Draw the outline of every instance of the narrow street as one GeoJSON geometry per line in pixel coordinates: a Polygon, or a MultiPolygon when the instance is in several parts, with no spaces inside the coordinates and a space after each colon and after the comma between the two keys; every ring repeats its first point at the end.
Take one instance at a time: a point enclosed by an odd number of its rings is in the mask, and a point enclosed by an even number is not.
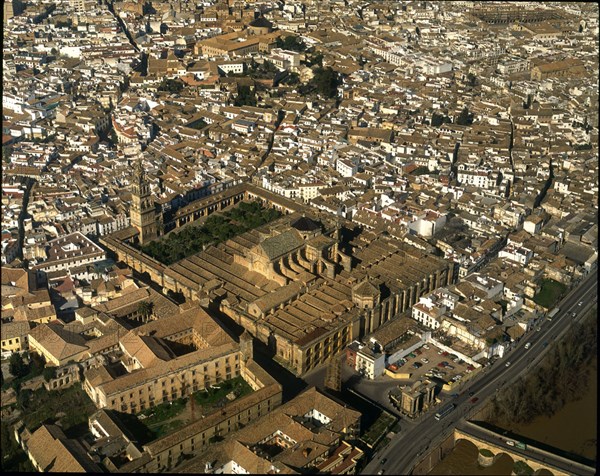
{"type": "Polygon", "coordinates": [[[18,241],[19,259],[23,261],[23,246],[25,233],[24,226],[24,221],[28,215],[27,211],[29,200],[31,190],[36,182],[36,180],[31,178],[26,178],[26,188],[23,196],[22,207],[18,219],[18,241]]]}

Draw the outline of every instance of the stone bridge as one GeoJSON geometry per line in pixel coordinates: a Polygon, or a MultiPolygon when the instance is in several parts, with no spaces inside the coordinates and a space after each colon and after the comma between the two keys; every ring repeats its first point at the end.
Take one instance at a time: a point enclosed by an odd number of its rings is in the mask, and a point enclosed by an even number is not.
{"type": "Polygon", "coordinates": [[[493,453],[494,457],[500,454],[504,453],[508,455],[516,462],[521,461],[525,463],[535,471],[545,469],[553,474],[557,476],[567,476],[573,474],[585,475],[588,474],[595,474],[595,469],[558,455],[549,452],[528,444],[526,449],[521,449],[507,445],[506,442],[511,440],[507,437],[481,427],[470,422],[466,422],[459,428],[457,427],[454,432],[454,441],[455,443],[462,439],[469,441],[475,445],[478,449],[486,449],[493,453]]]}

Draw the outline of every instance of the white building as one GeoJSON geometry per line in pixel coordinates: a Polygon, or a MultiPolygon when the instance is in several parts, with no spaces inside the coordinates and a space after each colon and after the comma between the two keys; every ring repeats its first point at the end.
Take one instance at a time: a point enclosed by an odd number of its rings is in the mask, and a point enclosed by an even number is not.
{"type": "Polygon", "coordinates": [[[373,352],[368,346],[361,346],[356,355],[355,366],[355,370],[364,376],[370,379],[374,379],[384,374],[385,367],[385,354],[373,352]]]}
{"type": "Polygon", "coordinates": [[[358,164],[351,160],[347,159],[338,159],[336,162],[336,171],[340,173],[344,177],[351,177],[355,175],[358,171],[358,164]]]}
{"type": "Polygon", "coordinates": [[[446,215],[440,214],[439,212],[427,209],[413,221],[407,224],[408,228],[423,237],[430,237],[443,228],[446,222],[446,215]]]}
{"type": "Polygon", "coordinates": [[[522,246],[519,246],[515,243],[509,243],[504,249],[499,252],[498,256],[501,258],[506,258],[522,265],[527,265],[533,256],[533,251],[526,248],[522,246]]]}

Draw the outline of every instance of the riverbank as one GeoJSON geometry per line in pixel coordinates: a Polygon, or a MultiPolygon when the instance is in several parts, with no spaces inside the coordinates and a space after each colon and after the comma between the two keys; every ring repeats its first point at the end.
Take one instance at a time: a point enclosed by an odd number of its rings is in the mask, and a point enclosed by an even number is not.
{"type": "Polygon", "coordinates": [[[561,410],[551,417],[541,416],[536,417],[533,421],[527,424],[515,424],[508,426],[510,431],[574,454],[580,455],[588,459],[596,461],[597,455],[597,404],[598,400],[597,375],[597,359],[595,359],[590,367],[588,375],[589,380],[587,389],[580,400],[567,403],[561,410]]]}

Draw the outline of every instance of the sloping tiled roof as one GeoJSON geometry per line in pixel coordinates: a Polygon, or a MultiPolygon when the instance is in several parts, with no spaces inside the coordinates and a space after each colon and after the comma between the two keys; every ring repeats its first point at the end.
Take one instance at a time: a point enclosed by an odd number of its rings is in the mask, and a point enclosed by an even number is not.
{"type": "Polygon", "coordinates": [[[302,238],[296,230],[288,230],[279,234],[279,235],[265,239],[259,246],[264,252],[270,260],[273,260],[291,252],[303,244],[302,238]]]}
{"type": "Polygon", "coordinates": [[[63,361],[88,349],[85,339],[80,335],[64,330],[62,325],[54,323],[42,324],[34,328],[30,333],[30,337],[36,340],[48,352],[58,360],[63,361]]]}
{"type": "Polygon", "coordinates": [[[84,450],[76,440],[69,440],[58,426],[54,425],[43,425],[33,433],[27,442],[27,449],[39,466],[43,472],[100,472],[100,468],[87,457],[84,450]]]}

